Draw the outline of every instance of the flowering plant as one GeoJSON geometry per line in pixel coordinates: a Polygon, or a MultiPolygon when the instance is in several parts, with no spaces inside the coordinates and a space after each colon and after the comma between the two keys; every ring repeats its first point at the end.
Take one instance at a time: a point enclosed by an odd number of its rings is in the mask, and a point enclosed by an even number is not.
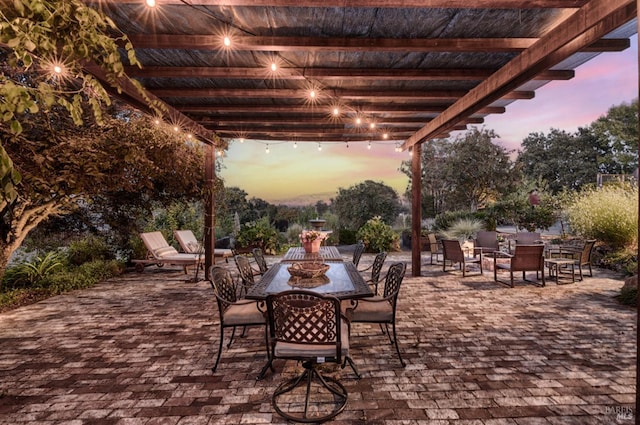
{"type": "Polygon", "coordinates": [[[317,240],[322,241],[326,239],[327,237],[325,233],[319,231],[313,230],[309,231],[303,231],[299,236],[301,242],[312,242],[317,240]]]}

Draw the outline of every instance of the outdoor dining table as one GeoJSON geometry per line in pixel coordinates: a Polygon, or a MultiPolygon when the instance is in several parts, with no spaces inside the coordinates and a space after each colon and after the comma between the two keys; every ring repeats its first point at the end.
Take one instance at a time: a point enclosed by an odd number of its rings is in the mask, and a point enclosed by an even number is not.
{"type": "Polygon", "coordinates": [[[343,261],[343,257],[335,246],[321,246],[318,253],[306,253],[303,247],[291,247],[283,257],[282,262],[319,261],[343,261]]]}
{"type": "Polygon", "coordinates": [[[291,276],[287,269],[291,264],[283,262],[272,265],[259,281],[246,294],[247,299],[264,300],[270,294],[278,293],[286,290],[301,289],[308,290],[319,293],[332,295],[342,300],[364,298],[373,296],[373,293],[353,263],[340,261],[325,263],[330,266],[324,276],[306,279],[302,279],[291,276]]]}

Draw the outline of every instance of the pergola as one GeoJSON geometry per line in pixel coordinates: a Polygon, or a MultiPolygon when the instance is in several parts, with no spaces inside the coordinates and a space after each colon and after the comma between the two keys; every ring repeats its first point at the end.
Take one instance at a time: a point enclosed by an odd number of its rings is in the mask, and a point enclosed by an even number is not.
{"type": "MultiPolygon", "coordinates": [[[[553,80],[568,80],[574,76],[574,69],[601,52],[621,51],[630,45],[629,37],[637,32],[637,5],[636,0],[326,0],[322,2],[306,0],[156,0],[153,7],[141,0],[87,1],[104,10],[131,41],[143,68],[127,67],[121,97],[143,110],[149,107],[130,79],[138,80],[151,98],[164,104],[164,119],[199,137],[210,146],[206,167],[207,179],[214,180],[214,133],[225,139],[248,139],[302,142],[390,142],[412,151],[412,226],[412,275],[420,275],[420,206],[421,144],[472,124],[481,124],[486,115],[506,112],[511,102],[533,98],[536,89],[553,80]]],[[[207,253],[214,249],[213,198],[209,198],[205,228],[207,253]]],[[[87,68],[101,77],[96,68],[87,68]]]]}

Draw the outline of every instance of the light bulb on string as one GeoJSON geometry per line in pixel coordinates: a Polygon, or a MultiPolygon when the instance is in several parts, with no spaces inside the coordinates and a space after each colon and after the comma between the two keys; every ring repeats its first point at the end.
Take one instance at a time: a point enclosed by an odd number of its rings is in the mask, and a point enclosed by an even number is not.
{"type": "Polygon", "coordinates": [[[277,64],[274,62],[272,62],[270,66],[271,71],[273,72],[277,71],[277,64]]]}
{"type": "Polygon", "coordinates": [[[230,47],[231,45],[231,40],[229,36],[224,36],[223,41],[223,45],[226,47],[230,47]]]}
{"type": "Polygon", "coordinates": [[[265,150],[265,153],[268,154],[270,153],[269,146],[267,143],[265,150]]]}
{"type": "Polygon", "coordinates": [[[371,122],[369,125],[370,129],[375,129],[376,125],[374,122],[371,122]]]}
{"type": "Polygon", "coordinates": [[[294,149],[298,147],[297,145],[297,141],[296,143],[295,141],[293,147],[294,149]]]}
{"type": "Polygon", "coordinates": [[[147,6],[152,8],[156,6],[156,4],[155,0],[146,0],[145,2],[147,6]]]}
{"type": "Polygon", "coordinates": [[[320,143],[318,145],[318,151],[321,151],[322,149],[322,147],[320,143]]]}
{"type": "Polygon", "coordinates": [[[239,141],[242,145],[243,144],[245,140],[242,136],[240,139],[239,137],[239,141]]]}
{"type": "Polygon", "coordinates": [[[369,142],[367,146],[367,149],[370,150],[371,148],[371,143],[369,142]]]}

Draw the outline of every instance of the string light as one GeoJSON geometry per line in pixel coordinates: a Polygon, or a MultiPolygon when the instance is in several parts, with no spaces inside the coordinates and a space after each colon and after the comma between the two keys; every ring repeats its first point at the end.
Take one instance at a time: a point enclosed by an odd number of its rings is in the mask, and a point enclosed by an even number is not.
{"type": "Polygon", "coordinates": [[[240,139],[239,137],[239,141],[242,145],[243,144],[245,140],[242,136],[240,139]]]}
{"type": "Polygon", "coordinates": [[[179,128],[176,126],[174,126],[173,129],[176,133],[177,132],[179,131],[179,128]]]}
{"type": "Polygon", "coordinates": [[[152,8],[156,6],[156,4],[155,0],[146,0],[145,2],[148,7],[152,7],[152,8]]]}
{"type": "Polygon", "coordinates": [[[385,140],[388,139],[389,136],[388,133],[385,132],[385,134],[384,132],[382,136],[384,140],[385,138],[385,140]]]}
{"type": "Polygon", "coordinates": [[[316,93],[315,89],[311,89],[309,95],[311,99],[315,99],[316,95],[316,93]]]}
{"type": "Polygon", "coordinates": [[[374,129],[376,126],[377,125],[373,122],[372,121],[369,125],[370,129],[374,129]]]}
{"type": "Polygon", "coordinates": [[[223,45],[226,47],[230,47],[231,45],[231,40],[229,36],[224,36],[223,41],[223,45]]]}
{"type": "Polygon", "coordinates": [[[332,114],[335,116],[339,116],[340,112],[339,108],[338,107],[334,107],[332,111],[332,114]]]}
{"type": "Polygon", "coordinates": [[[154,121],[154,124],[158,125],[160,124],[160,120],[156,118],[154,121]]]}
{"type": "Polygon", "coordinates": [[[355,122],[356,122],[357,125],[360,125],[362,123],[362,119],[359,117],[357,117],[355,122]]]}
{"type": "Polygon", "coordinates": [[[272,72],[273,72],[277,71],[277,67],[278,68],[276,63],[274,62],[272,62],[270,67],[272,72]]]}
{"type": "Polygon", "coordinates": [[[270,153],[269,146],[267,143],[265,150],[265,153],[268,154],[270,153]]]}
{"type": "Polygon", "coordinates": [[[321,151],[322,149],[322,147],[320,143],[318,145],[318,151],[321,151]]]}
{"type": "Polygon", "coordinates": [[[346,148],[349,148],[349,144],[350,143],[346,142],[346,148]]]}
{"type": "Polygon", "coordinates": [[[293,147],[294,149],[298,147],[297,145],[297,141],[296,143],[295,141],[293,147]]]}
{"type": "Polygon", "coordinates": [[[371,148],[371,142],[368,142],[368,144],[367,149],[370,150],[371,148]]]}

